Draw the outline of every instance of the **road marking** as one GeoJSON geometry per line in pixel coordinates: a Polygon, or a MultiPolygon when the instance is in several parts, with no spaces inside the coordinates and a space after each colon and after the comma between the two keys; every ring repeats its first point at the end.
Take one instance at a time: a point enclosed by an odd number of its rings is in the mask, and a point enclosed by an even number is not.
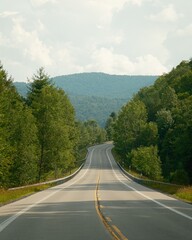
{"type": "Polygon", "coordinates": [[[108,217],[107,217],[102,213],[101,209],[105,207],[104,206],[100,204],[101,198],[100,200],[99,188],[100,180],[101,162],[101,156],[100,158],[100,169],[98,175],[97,184],[96,182],[95,197],[95,205],[96,211],[104,225],[109,232],[112,236],[114,240],[128,240],[128,239],[124,237],[124,236],[120,231],[118,228],[114,229],[112,225],[109,223],[113,221],[108,217]]]}
{"type": "Polygon", "coordinates": [[[111,218],[110,217],[106,217],[106,219],[108,222],[112,222],[111,218]]]}
{"type": "MultiPolygon", "coordinates": [[[[53,192],[44,198],[31,205],[30,205],[17,213],[7,219],[0,224],[0,232],[1,232],[10,224],[20,216],[26,212],[40,203],[46,200],[54,195],[60,191],[69,187],[77,182],[83,178],[86,174],[90,167],[92,160],[92,156],[95,149],[95,148],[91,151],[90,156],[90,161],[88,166],[86,170],[83,175],[79,176],[81,177],[77,179],[77,180],[66,186],[53,192]]],[[[51,188],[54,189],[54,188],[55,187],[51,188]]]]}
{"type": "Polygon", "coordinates": [[[108,222],[106,218],[101,211],[100,207],[100,203],[98,197],[98,190],[99,186],[100,176],[98,176],[98,178],[95,191],[95,205],[96,211],[101,220],[106,228],[113,237],[113,239],[117,240],[121,240],[116,234],[114,230],[112,228],[108,222]]]}
{"type": "Polygon", "coordinates": [[[128,240],[122,233],[119,229],[117,229],[119,228],[114,225],[112,225],[113,229],[118,233],[121,239],[122,240],[128,240]]]}
{"type": "Polygon", "coordinates": [[[112,148],[107,148],[106,150],[106,154],[109,161],[114,174],[119,181],[123,184],[137,193],[147,199],[152,201],[157,204],[173,212],[186,218],[190,220],[192,220],[192,216],[191,218],[190,216],[179,211],[174,209],[174,208],[168,206],[156,200],[151,198],[144,194],[132,187],[128,185],[119,178],[115,171],[113,167],[108,153],[109,149],[110,149],[112,148]]]}

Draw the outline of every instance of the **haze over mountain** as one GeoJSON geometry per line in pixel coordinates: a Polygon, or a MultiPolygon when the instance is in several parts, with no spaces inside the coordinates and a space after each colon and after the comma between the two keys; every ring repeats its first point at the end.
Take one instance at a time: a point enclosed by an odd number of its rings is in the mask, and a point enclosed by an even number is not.
{"type": "MultiPolygon", "coordinates": [[[[78,74],[75,74],[59,76],[52,78],[53,83],[58,87],[63,89],[68,95],[76,111],[77,119],[83,121],[87,120],[92,119],[96,120],[101,126],[104,126],[107,119],[111,112],[117,112],[140,88],[151,85],[153,84],[157,77],[158,76],[138,76],[116,75],[111,75],[103,73],[82,73],[78,74]]],[[[21,95],[26,96],[27,92],[27,85],[29,84],[17,82],[14,83],[21,95]]]]}

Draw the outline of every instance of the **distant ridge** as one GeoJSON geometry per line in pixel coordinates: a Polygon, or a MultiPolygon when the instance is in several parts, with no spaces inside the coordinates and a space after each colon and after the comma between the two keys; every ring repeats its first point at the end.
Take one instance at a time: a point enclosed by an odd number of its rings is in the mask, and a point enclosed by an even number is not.
{"type": "MultiPolygon", "coordinates": [[[[92,72],[94,73],[80,73],[68,75],[53,77],[52,80],[55,85],[56,86],[63,89],[68,95],[76,111],[77,119],[83,121],[91,119],[95,119],[101,126],[104,126],[107,119],[111,112],[118,112],[122,105],[126,103],[140,88],[151,85],[154,83],[158,76],[142,76],[114,75],[109,75],[111,74],[92,72]]],[[[26,96],[27,92],[27,83],[15,82],[15,85],[21,95],[26,96]]]]}
{"type": "Polygon", "coordinates": [[[91,73],[83,73],[67,75],[60,76],[52,78],[56,85],[57,86],[62,88],[66,91],[76,95],[95,96],[99,97],[116,98],[123,98],[128,99],[136,92],[142,87],[152,85],[158,76],[153,76],[119,75],[112,75],[104,73],[98,72],[99,73],[95,72],[91,73]]]}

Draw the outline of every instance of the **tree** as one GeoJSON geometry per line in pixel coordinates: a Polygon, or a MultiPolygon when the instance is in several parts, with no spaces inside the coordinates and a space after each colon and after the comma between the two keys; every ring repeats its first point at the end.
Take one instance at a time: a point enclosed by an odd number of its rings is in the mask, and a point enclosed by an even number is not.
{"type": "Polygon", "coordinates": [[[35,124],[35,120],[30,110],[22,102],[18,102],[13,113],[14,119],[13,117],[9,125],[11,129],[10,136],[10,142],[13,149],[12,163],[10,169],[10,182],[12,186],[18,186],[32,183],[36,182],[37,176],[37,129],[35,124]]]}
{"type": "Polygon", "coordinates": [[[131,162],[131,166],[137,171],[152,179],[159,179],[161,176],[161,163],[160,159],[158,155],[157,146],[150,146],[148,147],[141,147],[132,150],[128,157],[130,158],[131,162]]]}
{"type": "Polygon", "coordinates": [[[107,140],[111,140],[113,139],[114,131],[114,125],[117,118],[117,116],[115,112],[112,112],[106,122],[105,128],[107,135],[107,140]]]}
{"type": "Polygon", "coordinates": [[[41,94],[42,90],[45,86],[51,86],[52,84],[51,80],[50,80],[49,76],[45,71],[43,67],[42,67],[38,69],[36,74],[33,75],[31,79],[28,79],[29,84],[30,83],[28,87],[27,99],[27,104],[30,106],[35,98],[41,94]]]}
{"type": "Polygon", "coordinates": [[[147,111],[145,105],[145,104],[140,101],[136,100],[132,100],[125,106],[124,106],[119,114],[116,123],[115,121],[114,131],[115,129],[114,137],[114,141],[115,147],[119,154],[121,154],[125,159],[127,155],[133,148],[139,147],[142,144],[141,139],[141,134],[145,128],[147,120],[147,111]]]}
{"type": "Polygon", "coordinates": [[[56,178],[59,172],[59,171],[63,171],[72,166],[74,161],[74,150],[76,142],[76,132],[75,117],[74,110],[69,100],[64,91],[56,88],[52,85],[50,81],[48,76],[44,73],[43,69],[39,69],[38,74],[32,77],[33,81],[29,92],[27,101],[31,108],[36,121],[38,132],[38,160],[38,177],[39,181],[52,171],[53,171],[56,178]]]}
{"type": "Polygon", "coordinates": [[[6,187],[13,186],[17,186],[22,184],[29,183],[35,181],[36,177],[36,152],[35,148],[36,140],[36,131],[35,122],[33,117],[29,109],[25,105],[16,90],[12,83],[12,79],[8,77],[8,75],[5,71],[1,65],[0,67],[0,92],[1,90],[0,99],[0,134],[1,132],[0,141],[1,156],[0,167],[0,185],[6,187]]]}

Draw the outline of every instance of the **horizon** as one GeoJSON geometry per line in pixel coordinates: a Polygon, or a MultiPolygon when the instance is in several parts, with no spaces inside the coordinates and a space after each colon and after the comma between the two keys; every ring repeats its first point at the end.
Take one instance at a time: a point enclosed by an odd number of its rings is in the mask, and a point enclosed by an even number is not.
{"type": "MultiPolygon", "coordinates": [[[[134,74],[135,75],[128,75],[122,74],[124,75],[118,74],[111,74],[103,72],[79,72],[81,73],[77,73],[65,74],[51,77],[51,75],[49,79],[52,79],[62,77],[72,76],[76,75],[91,74],[101,74],[111,76],[126,77],[159,77],[162,75],[141,75],[143,74],[138,75],[134,74]]],[[[30,85],[30,81],[26,80],[28,81],[15,81],[13,77],[13,81],[11,82],[16,83],[27,83],[27,84],[29,83],[30,85]]],[[[166,74],[168,73],[163,73],[166,74]]],[[[29,77],[28,79],[30,80],[29,77]]]]}

